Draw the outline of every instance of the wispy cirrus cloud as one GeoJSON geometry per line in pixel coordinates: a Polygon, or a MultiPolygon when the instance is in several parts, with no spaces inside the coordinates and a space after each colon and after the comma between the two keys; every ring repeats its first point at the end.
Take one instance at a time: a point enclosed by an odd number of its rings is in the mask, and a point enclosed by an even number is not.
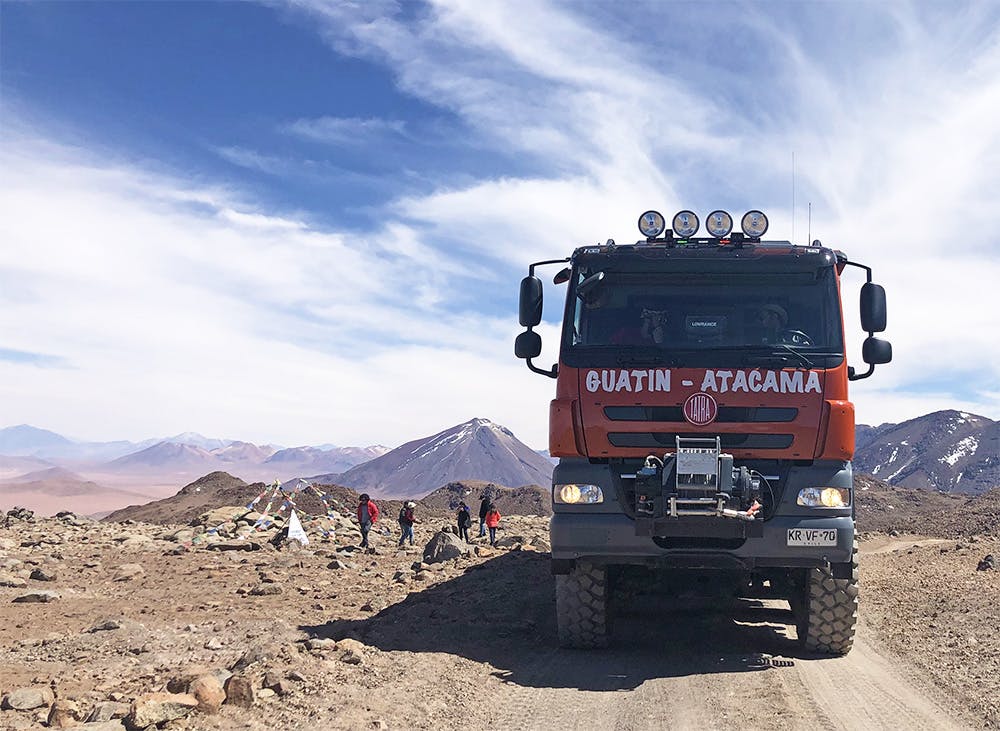
{"type": "Polygon", "coordinates": [[[298,119],[283,126],[285,132],[318,142],[340,145],[359,145],[390,138],[407,136],[407,126],[404,121],[375,118],[337,117],[328,117],[298,119]]]}
{"type": "MultiPolygon", "coordinates": [[[[394,73],[402,90],[464,119],[474,135],[500,149],[515,149],[545,161],[551,174],[545,177],[483,176],[460,185],[442,184],[430,194],[406,195],[386,211],[429,228],[440,241],[509,263],[567,254],[573,246],[610,236],[628,242],[636,214],[647,207],[743,210],[761,206],[771,215],[773,235],[804,242],[808,231],[870,265],[888,288],[893,315],[888,334],[896,346],[896,361],[870,381],[859,383],[861,417],[873,421],[896,420],[926,412],[922,405],[947,400],[946,390],[926,388],[927,369],[957,379],[951,396],[965,408],[1000,417],[994,384],[1000,381],[1000,342],[981,336],[993,327],[989,293],[1000,272],[990,203],[1000,190],[1000,132],[988,110],[1000,107],[1000,9],[973,3],[944,11],[922,4],[869,7],[860,26],[853,7],[797,6],[788,13],[747,6],[726,15],[726,52],[718,53],[705,21],[713,10],[675,4],[650,4],[636,10],[645,20],[639,33],[630,9],[560,3],[434,2],[416,17],[389,3],[378,10],[297,0],[290,4],[322,21],[322,33],[334,49],[381,63],[394,73]],[[488,234],[471,240],[452,235],[471,215],[488,234]],[[790,208],[793,152],[798,206],[790,208]]],[[[855,321],[856,282],[847,286],[848,320],[855,321]]],[[[850,330],[856,354],[862,335],[850,330]]]]}

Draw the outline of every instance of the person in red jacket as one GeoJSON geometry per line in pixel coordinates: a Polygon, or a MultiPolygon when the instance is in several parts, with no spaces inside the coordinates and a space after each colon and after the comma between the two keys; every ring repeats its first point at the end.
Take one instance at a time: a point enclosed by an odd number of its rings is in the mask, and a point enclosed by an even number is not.
{"type": "Polygon", "coordinates": [[[365,548],[369,548],[368,535],[373,525],[377,520],[379,514],[379,510],[368,494],[361,494],[359,497],[359,502],[357,510],[357,519],[360,527],[362,539],[360,547],[365,548]]]}
{"type": "Polygon", "coordinates": [[[494,503],[490,503],[489,507],[486,513],[484,522],[489,531],[490,545],[495,547],[496,543],[496,531],[501,518],[501,514],[494,503]]]}

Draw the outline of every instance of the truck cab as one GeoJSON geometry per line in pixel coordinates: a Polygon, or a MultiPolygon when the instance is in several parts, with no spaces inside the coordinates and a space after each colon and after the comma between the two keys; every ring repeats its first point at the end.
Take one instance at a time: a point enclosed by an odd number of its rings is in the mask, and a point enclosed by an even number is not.
{"type": "Polygon", "coordinates": [[[549,454],[560,459],[553,473],[551,539],[560,643],[573,647],[603,646],[609,640],[608,603],[612,579],[624,570],[645,569],[648,582],[681,572],[697,572],[732,584],[737,592],[786,598],[795,614],[800,641],[808,650],[841,655],[851,648],[857,617],[857,575],[851,459],[854,451],[854,409],[848,395],[848,382],[870,376],[876,365],[891,361],[891,345],[873,334],[885,330],[885,295],[868,268],[817,242],[807,246],[763,239],[768,219],[760,210],[743,215],[743,233],[732,234],[732,218],[722,210],[708,214],[710,237],[697,238],[698,216],[689,210],[677,214],[669,231],[661,214],[649,210],[638,219],[644,238],[631,245],[606,244],[579,247],[568,259],[533,263],[521,285],[520,321],[527,329],[515,342],[515,352],[534,371],[556,379],[555,397],[550,404],[549,454]],[[535,365],[542,343],[533,329],[541,320],[542,285],[533,270],[544,264],[563,264],[554,281],[567,285],[558,363],[546,370],[535,365]],[[861,295],[862,326],[869,333],[862,354],[868,370],[860,374],[847,363],[840,276],[852,265],[868,273],[861,295]]]}

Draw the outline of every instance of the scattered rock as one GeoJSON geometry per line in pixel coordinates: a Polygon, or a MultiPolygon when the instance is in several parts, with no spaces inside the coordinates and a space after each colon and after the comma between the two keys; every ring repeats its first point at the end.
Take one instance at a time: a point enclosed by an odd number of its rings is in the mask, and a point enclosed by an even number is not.
{"type": "Polygon", "coordinates": [[[188,693],[196,698],[199,712],[209,714],[214,714],[218,712],[227,697],[223,684],[214,675],[206,674],[197,678],[190,683],[188,693]]]}
{"type": "Polygon", "coordinates": [[[234,675],[226,681],[225,685],[226,703],[244,708],[252,708],[255,698],[255,693],[253,685],[249,678],[244,676],[234,675]]]}
{"type": "Polygon", "coordinates": [[[94,633],[104,631],[111,631],[121,629],[123,625],[122,621],[118,619],[108,619],[93,626],[86,631],[88,633],[94,633]]]}
{"type": "Polygon", "coordinates": [[[142,565],[135,563],[127,563],[117,567],[116,572],[112,580],[116,582],[120,582],[129,581],[135,578],[142,576],[146,573],[142,565]]]}
{"type": "Polygon", "coordinates": [[[282,593],[282,588],[275,584],[261,584],[249,591],[250,596],[256,596],[277,595],[282,593]]]}
{"type": "Polygon", "coordinates": [[[992,554],[988,554],[977,564],[977,570],[980,571],[993,570],[997,568],[997,562],[995,558],[992,554]]]}
{"type": "Polygon", "coordinates": [[[198,702],[196,698],[189,694],[175,694],[167,692],[159,692],[146,695],[136,699],[131,705],[129,713],[126,717],[126,725],[133,729],[143,729],[185,717],[197,708],[198,702]]]}
{"type": "Polygon", "coordinates": [[[22,710],[30,710],[50,705],[54,700],[53,691],[47,686],[32,686],[14,690],[7,694],[0,705],[3,709],[22,710]]]}
{"type": "Polygon", "coordinates": [[[29,577],[32,580],[47,582],[54,581],[56,580],[56,574],[47,572],[40,568],[35,568],[31,573],[29,577]]]}
{"type": "Polygon", "coordinates": [[[17,597],[11,601],[15,603],[48,603],[57,600],[61,598],[59,593],[51,590],[31,592],[17,597]]]}
{"type": "Polygon", "coordinates": [[[470,550],[469,546],[452,533],[448,532],[437,532],[425,546],[423,552],[423,562],[427,564],[433,564],[458,558],[468,554],[470,550]]]}
{"type": "Polygon", "coordinates": [[[51,728],[69,728],[77,725],[81,718],[80,710],[78,706],[74,701],[67,699],[58,699],[51,706],[47,719],[47,725],[51,728]]]}
{"type": "MultiPolygon", "coordinates": [[[[120,702],[110,701],[104,701],[95,705],[91,712],[87,717],[85,722],[88,724],[102,723],[116,719],[123,719],[128,713],[130,709],[129,704],[120,702]]],[[[93,731],[89,725],[87,731],[93,731]]]]}

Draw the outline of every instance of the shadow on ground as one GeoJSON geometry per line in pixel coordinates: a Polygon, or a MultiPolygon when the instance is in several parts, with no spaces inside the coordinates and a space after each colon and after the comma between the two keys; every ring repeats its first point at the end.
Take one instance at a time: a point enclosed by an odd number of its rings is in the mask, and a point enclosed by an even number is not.
{"type": "Polygon", "coordinates": [[[565,650],[557,647],[553,583],[548,554],[514,551],[470,568],[463,575],[410,594],[406,599],[365,620],[336,620],[323,625],[300,627],[311,636],[340,639],[351,636],[383,651],[438,652],[454,654],[498,668],[494,674],[507,682],[530,687],[560,687],[599,691],[630,690],[652,678],[757,671],[781,672],[760,663],[761,655],[803,657],[791,635],[791,613],[756,600],[665,600],[651,595],[615,611],[610,648],[602,650],[565,650]]]}

